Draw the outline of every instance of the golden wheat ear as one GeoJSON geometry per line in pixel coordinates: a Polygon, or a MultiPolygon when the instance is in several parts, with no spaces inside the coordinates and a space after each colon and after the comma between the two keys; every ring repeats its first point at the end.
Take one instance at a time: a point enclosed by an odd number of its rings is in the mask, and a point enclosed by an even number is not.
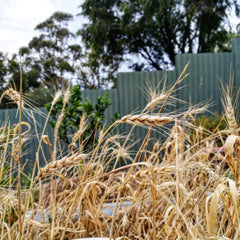
{"type": "MultiPolygon", "coordinates": [[[[10,88],[5,91],[3,93],[0,98],[0,104],[4,96],[6,96],[16,104],[17,104],[18,108],[20,108],[20,93],[13,89],[14,88],[10,88]]],[[[22,108],[24,108],[24,103],[22,100],[22,108]]]]}
{"type": "Polygon", "coordinates": [[[144,126],[142,125],[155,126],[162,126],[162,125],[170,122],[174,120],[173,119],[172,117],[161,117],[157,115],[150,115],[140,114],[138,115],[127,115],[120,119],[119,122],[120,123],[126,123],[130,124],[144,126]]]}
{"type": "Polygon", "coordinates": [[[84,161],[85,160],[86,160],[89,155],[90,154],[75,154],[69,157],[67,156],[59,160],[54,160],[56,161],[51,162],[44,167],[40,169],[35,179],[35,181],[39,180],[40,178],[48,176],[53,173],[56,173],[65,168],[69,168],[79,164],[79,163],[84,161]]]}
{"type": "Polygon", "coordinates": [[[237,111],[235,110],[238,108],[237,105],[237,101],[233,102],[232,100],[233,98],[238,99],[239,93],[238,91],[234,97],[233,94],[233,81],[230,81],[229,85],[226,87],[224,87],[223,83],[221,83],[222,91],[222,100],[221,98],[222,104],[224,109],[227,122],[230,133],[230,134],[234,135],[238,135],[239,133],[238,125],[236,115],[237,111]]]}
{"type": "Polygon", "coordinates": [[[157,84],[157,86],[152,85],[151,82],[147,82],[147,88],[145,88],[141,89],[148,103],[146,105],[143,111],[143,112],[155,109],[158,106],[166,99],[167,95],[166,84],[167,80],[167,76],[165,75],[161,81],[157,84]],[[161,83],[164,86],[160,87],[161,83]],[[160,89],[162,90],[159,90],[160,89]]]}
{"type": "Polygon", "coordinates": [[[240,161],[240,137],[235,135],[230,135],[227,139],[224,145],[224,148],[226,157],[226,161],[228,165],[232,172],[232,173],[237,186],[238,185],[239,179],[240,161]]]}
{"type": "MultiPolygon", "coordinates": [[[[13,89],[15,88],[10,87],[10,88],[3,92],[0,98],[0,104],[4,97],[6,97],[10,100],[17,105],[18,112],[20,109],[20,103],[21,105],[21,110],[25,117],[30,121],[31,121],[34,119],[34,115],[35,113],[43,117],[46,117],[46,114],[37,107],[36,108],[37,103],[27,97],[23,95],[22,96],[21,100],[20,97],[20,93],[17,91],[13,89]]],[[[38,123],[37,124],[38,126],[38,123]]]]}

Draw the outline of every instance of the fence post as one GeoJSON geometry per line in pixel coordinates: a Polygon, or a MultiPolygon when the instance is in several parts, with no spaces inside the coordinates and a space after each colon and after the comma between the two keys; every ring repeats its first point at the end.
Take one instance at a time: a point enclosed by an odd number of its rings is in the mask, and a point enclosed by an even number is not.
{"type": "Polygon", "coordinates": [[[232,41],[232,46],[233,62],[234,76],[236,84],[239,86],[240,84],[240,38],[234,38],[232,41]]]}

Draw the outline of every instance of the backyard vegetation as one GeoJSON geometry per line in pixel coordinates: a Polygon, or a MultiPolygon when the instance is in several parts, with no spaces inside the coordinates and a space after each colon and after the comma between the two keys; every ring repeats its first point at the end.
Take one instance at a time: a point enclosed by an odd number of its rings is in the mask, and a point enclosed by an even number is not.
{"type": "MultiPolygon", "coordinates": [[[[164,111],[171,99],[178,84],[188,75],[185,68],[176,83],[166,91],[155,92],[154,96],[141,113],[134,115],[129,114],[116,121],[107,129],[103,128],[96,133],[92,148],[84,148],[84,132],[87,128],[88,121],[86,117],[81,118],[78,129],[71,135],[72,139],[68,146],[68,152],[62,152],[58,144],[60,136],[59,128],[62,122],[62,115],[70,99],[70,89],[57,93],[49,107],[49,113],[46,119],[47,123],[52,112],[59,99],[62,99],[61,110],[54,126],[54,141],[50,143],[45,131],[46,125],[42,127],[42,132],[38,134],[39,144],[32,174],[27,187],[20,186],[21,179],[27,179],[22,170],[25,163],[21,162],[21,148],[26,140],[30,137],[34,129],[29,130],[29,124],[21,121],[15,126],[5,126],[0,131],[0,179],[1,183],[0,198],[0,239],[76,239],[86,237],[108,237],[112,239],[240,239],[239,226],[239,180],[240,158],[240,143],[239,130],[231,97],[231,86],[225,88],[223,102],[225,111],[223,128],[220,121],[213,129],[203,125],[201,121],[197,120],[197,114],[202,113],[206,107],[198,108],[191,106],[180,114],[171,114],[164,111]],[[132,152],[133,141],[132,130],[136,127],[148,128],[148,132],[137,152],[132,152]],[[43,168],[39,167],[39,153],[43,144],[48,144],[51,158],[43,168]],[[162,144],[157,138],[152,146],[150,145],[152,131],[168,132],[168,136],[162,144]],[[117,133],[117,127],[122,124],[132,124],[132,129],[126,137],[117,133]],[[123,160],[132,163],[117,168],[117,163],[123,160]],[[157,105],[161,107],[157,114],[152,113],[157,105]]],[[[16,103],[20,112],[32,111],[26,108],[20,93],[9,90],[2,95],[8,97],[16,103]]]]}

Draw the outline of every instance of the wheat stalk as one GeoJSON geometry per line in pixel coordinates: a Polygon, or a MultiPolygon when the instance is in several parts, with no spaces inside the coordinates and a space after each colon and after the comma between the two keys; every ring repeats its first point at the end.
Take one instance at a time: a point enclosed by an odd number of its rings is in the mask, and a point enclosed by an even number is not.
{"type": "Polygon", "coordinates": [[[35,179],[35,181],[36,181],[41,178],[49,175],[52,173],[59,171],[65,168],[69,168],[78,164],[84,160],[88,157],[88,154],[75,154],[69,157],[67,156],[63,158],[60,160],[56,160],[48,164],[44,167],[40,169],[35,179]]]}
{"type": "Polygon", "coordinates": [[[82,136],[87,127],[86,122],[86,118],[87,117],[83,116],[80,121],[79,128],[78,130],[74,135],[72,139],[72,143],[76,143],[78,139],[82,136]]]}
{"type": "Polygon", "coordinates": [[[56,157],[57,150],[56,148],[58,132],[62,121],[64,116],[64,110],[67,103],[69,99],[70,95],[70,89],[68,88],[64,95],[63,100],[63,106],[60,114],[57,120],[54,130],[54,144],[52,158],[53,161],[56,157]]]}
{"type": "MultiPolygon", "coordinates": [[[[235,115],[234,107],[236,107],[237,106],[233,104],[232,101],[233,82],[230,82],[228,87],[224,88],[223,83],[222,85],[222,89],[223,95],[222,102],[226,116],[226,118],[230,132],[233,135],[238,135],[238,126],[235,115]]],[[[238,99],[238,92],[235,97],[238,99]]]]}
{"type": "Polygon", "coordinates": [[[166,85],[167,77],[165,74],[163,78],[156,86],[153,85],[149,82],[147,82],[147,88],[142,89],[143,93],[145,94],[148,101],[148,102],[143,111],[144,112],[147,110],[152,110],[157,106],[164,100],[165,100],[167,96],[166,85]],[[161,84],[164,86],[160,87],[160,85],[161,84]]]}
{"type": "Polygon", "coordinates": [[[149,109],[154,109],[154,107],[163,101],[167,96],[168,95],[163,93],[158,96],[153,96],[153,97],[149,103],[145,106],[144,110],[149,109]]]}
{"type": "MultiPolygon", "coordinates": [[[[6,94],[14,103],[16,103],[20,109],[20,96],[19,92],[18,92],[12,88],[10,88],[5,91],[3,93],[0,98],[0,103],[2,99],[6,94]]],[[[24,105],[23,101],[21,101],[21,102],[21,106],[23,109],[24,105]]]]}
{"type": "Polygon", "coordinates": [[[162,126],[162,125],[170,122],[174,120],[170,117],[162,117],[155,115],[157,116],[148,115],[144,115],[138,114],[140,115],[127,115],[123,117],[123,118],[119,120],[119,123],[125,123],[138,125],[143,126],[141,125],[156,126],[162,126]]]}
{"type": "Polygon", "coordinates": [[[226,161],[233,174],[236,184],[238,184],[239,177],[240,155],[240,137],[235,135],[230,135],[226,140],[224,146],[226,157],[226,161]]]}
{"type": "MultiPolygon", "coordinates": [[[[70,91],[69,86],[63,97],[63,105],[62,109],[55,126],[54,131],[54,143],[52,155],[52,160],[53,162],[56,157],[57,151],[57,138],[59,129],[64,116],[64,113],[65,107],[69,99],[70,95],[70,91]]],[[[53,207],[55,203],[55,196],[54,198],[55,193],[53,181],[53,176],[51,176],[51,196],[53,196],[53,201],[51,201],[51,208],[54,210],[51,212],[51,216],[53,220],[52,223],[53,227],[55,223],[55,221],[54,223],[55,217],[55,210],[53,207]]],[[[50,239],[55,239],[54,232],[54,226],[51,230],[50,239]]],[[[54,168],[58,169],[58,163],[59,162],[54,161],[55,165],[52,166],[54,170],[54,168]]],[[[50,172],[52,172],[48,170],[49,169],[45,169],[47,170],[50,172]]],[[[59,165],[60,167],[61,165],[61,164],[59,165]]]]}
{"type": "Polygon", "coordinates": [[[227,95],[226,98],[226,107],[225,107],[227,122],[228,120],[229,129],[230,129],[232,134],[234,135],[238,135],[238,127],[235,116],[234,111],[233,105],[232,104],[231,99],[229,95],[227,95]]]}
{"type": "Polygon", "coordinates": [[[62,91],[58,91],[55,95],[52,101],[52,106],[56,104],[61,96],[62,95],[62,91]]]}

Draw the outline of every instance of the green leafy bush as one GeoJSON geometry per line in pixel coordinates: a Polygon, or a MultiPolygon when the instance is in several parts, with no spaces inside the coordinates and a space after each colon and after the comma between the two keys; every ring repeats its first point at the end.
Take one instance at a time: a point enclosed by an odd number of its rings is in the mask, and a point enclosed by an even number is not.
{"type": "MultiPolygon", "coordinates": [[[[223,115],[213,114],[215,115],[207,116],[204,115],[199,117],[195,120],[195,125],[200,126],[202,127],[204,131],[203,130],[202,137],[205,138],[210,135],[208,134],[216,133],[225,129],[227,128],[227,123],[225,118],[223,115]]],[[[225,140],[227,136],[226,134],[221,134],[222,137],[220,139],[217,134],[214,140],[217,146],[220,147],[223,145],[223,140],[225,140]]],[[[194,133],[193,132],[192,137],[196,134],[194,133]]]]}
{"type": "MultiPolygon", "coordinates": [[[[72,139],[68,136],[73,136],[74,132],[75,134],[79,128],[80,120],[84,115],[87,120],[86,128],[82,136],[81,142],[84,142],[84,146],[85,148],[93,146],[94,142],[97,142],[95,138],[97,131],[103,128],[104,120],[104,113],[107,108],[111,105],[110,101],[108,98],[108,92],[105,96],[97,98],[97,102],[94,106],[88,98],[86,102],[83,103],[82,101],[80,88],[77,86],[73,86],[70,90],[70,96],[69,100],[64,109],[64,114],[63,119],[60,126],[58,134],[60,139],[64,140],[68,144],[70,144],[72,139]]],[[[51,113],[52,120],[48,123],[54,128],[56,124],[59,115],[63,107],[63,98],[60,98],[58,102],[54,106],[51,113]]],[[[48,111],[50,111],[51,103],[45,105],[48,111]]],[[[115,120],[119,116],[116,112],[114,115],[115,120]]]]}
{"type": "Polygon", "coordinates": [[[1,169],[2,175],[1,173],[0,186],[3,187],[8,187],[11,179],[12,182],[14,179],[14,178],[9,176],[10,168],[8,165],[6,165],[2,168],[4,169],[1,169]]]}
{"type": "Polygon", "coordinates": [[[223,116],[215,114],[216,115],[206,116],[204,115],[197,118],[195,122],[196,125],[198,126],[202,126],[203,128],[212,132],[217,132],[218,130],[222,130],[226,129],[227,125],[225,118],[223,116]]]}
{"type": "Polygon", "coordinates": [[[10,126],[12,127],[1,127],[0,130],[0,150],[3,150],[6,146],[6,142],[9,135],[9,141],[12,135],[14,130],[14,126],[10,126]]]}
{"type": "Polygon", "coordinates": [[[15,125],[10,127],[5,126],[0,128],[0,161],[1,165],[0,174],[1,178],[0,179],[0,186],[5,187],[7,187],[9,184],[10,180],[13,181],[13,177],[10,178],[9,174],[10,170],[10,166],[8,164],[10,163],[4,163],[6,164],[2,165],[4,154],[4,149],[8,147],[9,143],[12,139],[13,134],[15,125]]]}

